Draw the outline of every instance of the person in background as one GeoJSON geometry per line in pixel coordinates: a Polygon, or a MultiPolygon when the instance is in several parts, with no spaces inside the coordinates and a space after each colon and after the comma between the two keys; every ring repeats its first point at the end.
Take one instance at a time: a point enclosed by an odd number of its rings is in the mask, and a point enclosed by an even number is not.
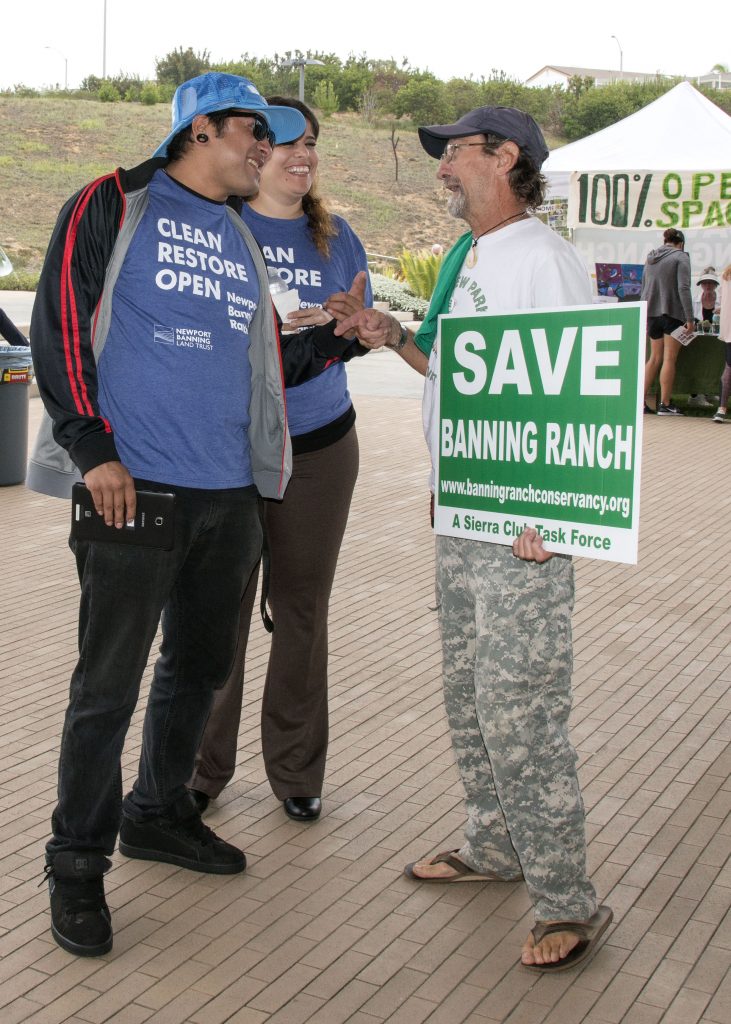
{"type": "MultiPolygon", "coordinates": [[[[293,475],[283,502],[264,501],[263,516],[270,567],[268,594],[274,627],[263,698],[261,727],[264,763],[271,788],[291,819],[310,822],[319,816],[328,742],[328,605],[358,470],[358,443],[344,362],[336,359],[318,378],[285,390],[293,450],[293,475]]],[[[272,157],[262,172],[259,191],[245,202],[241,215],[262,248],[266,262],[299,296],[301,308],[288,316],[284,330],[326,323],[332,318],[322,305],[333,292],[347,293],[355,278],[366,278],[367,260],[362,244],[344,219],[330,214],[316,191],[318,121],[311,109],[295,99],[271,97],[272,104],[295,108],[305,117],[306,131],[295,141],[275,146],[272,157]]],[[[235,664],[226,684],[216,695],[196,758],[195,771],[188,785],[202,811],[230,780],[235,768],[247,641],[257,582],[255,570],[242,601],[239,643],[235,664]]],[[[346,357],[368,351],[355,344],[346,357]]],[[[372,299],[369,284],[364,294],[369,305],[372,299]]]]}
{"type": "Polygon", "coordinates": [[[721,282],[713,266],[705,267],[696,283],[699,290],[697,297],[694,303],[694,311],[697,320],[711,324],[718,305],[718,288],[721,282]]]}
{"type": "Polygon", "coordinates": [[[726,421],[729,395],[731,394],[731,263],[725,267],[721,275],[719,339],[725,343],[725,365],[721,380],[720,400],[718,409],[713,418],[715,422],[721,423],[726,421]]]}
{"type": "Polygon", "coordinates": [[[664,232],[662,246],[649,252],[644,269],[641,299],[647,301],[647,321],[651,350],[645,368],[644,390],[645,394],[644,413],[653,412],[647,403],[647,395],[659,371],[660,377],[660,398],[656,411],[659,416],[678,416],[683,414],[671,402],[678,354],[682,346],[671,333],[684,323],[688,332],[695,329],[692,298],[690,288],[690,258],[684,251],[685,237],[681,231],[671,228],[664,232]]]}
{"type": "MultiPolygon", "coordinates": [[[[713,266],[709,266],[704,268],[697,281],[698,293],[694,303],[694,309],[695,319],[701,323],[710,325],[717,310],[717,291],[720,281],[713,266]]],[[[704,408],[712,408],[712,403],[704,393],[690,393],[687,405],[704,408]]]]}

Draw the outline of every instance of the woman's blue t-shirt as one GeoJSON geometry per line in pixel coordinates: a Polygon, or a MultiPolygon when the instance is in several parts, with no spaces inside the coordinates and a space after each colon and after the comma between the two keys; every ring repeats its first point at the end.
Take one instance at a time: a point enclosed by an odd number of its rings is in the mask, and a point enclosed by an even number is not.
{"type": "MultiPolygon", "coordinates": [[[[244,203],[242,216],[262,248],[267,265],[276,268],[284,281],[299,292],[301,308],[322,306],[327,297],[336,292],[349,291],[356,273],[367,268],[367,258],[362,244],[345,220],[334,216],[338,233],[330,242],[330,257],[325,259],[312,240],[306,214],[292,220],[263,216],[244,203]]],[[[351,404],[344,363],[336,361],[317,377],[286,391],[288,421],[291,434],[297,436],[325,426],[337,419],[347,411],[351,404]]],[[[366,305],[372,305],[372,295],[369,281],[366,292],[366,305]]]]}

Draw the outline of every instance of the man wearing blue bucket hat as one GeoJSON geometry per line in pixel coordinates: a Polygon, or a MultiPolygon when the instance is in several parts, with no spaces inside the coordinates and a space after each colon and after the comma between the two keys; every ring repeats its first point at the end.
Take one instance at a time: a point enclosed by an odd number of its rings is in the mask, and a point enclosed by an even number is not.
{"type": "MultiPolygon", "coordinates": [[[[241,593],[261,553],[257,495],[281,499],[292,467],[282,388],[318,374],[332,357],[347,357],[347,349],[329,325],[291,335],[280,346],[263,258],[250,232],[233,208],[241,197],[253,194],[273,143],[293,141],[304,132],[304,117],[292,107],[270,107],[249,80],[213,71],[180,85],[173,100],[171,131],[150,160],[130,170],[119,169],[82,188],[63,208],[51,240],[36,298],[31,333],[40,391],[50,418],[30,462],[28,485],[61,497],[80,473],[112,538],[104,541],[71,540],[81,585],[79,660],[73,674],[61,745],[57,803],[46,853],[54,939],[66,950],[85,957],[109,952],[113,933],[102,880],[118,835],[123,854],[221,875],[245,870],[245,854],[205,827],[185,787],[214,690],[224,682],[234,655],[241,593]],[[174,493],[174,535],[170,549],[114,542],[136,514],[137,490],[174,493]],[[121,752],[159,620],[163,635],[146,710],[138,777],[122,802],[121,752]]],[[[356,293],[342,301],[358,306],[356,293]]]]}

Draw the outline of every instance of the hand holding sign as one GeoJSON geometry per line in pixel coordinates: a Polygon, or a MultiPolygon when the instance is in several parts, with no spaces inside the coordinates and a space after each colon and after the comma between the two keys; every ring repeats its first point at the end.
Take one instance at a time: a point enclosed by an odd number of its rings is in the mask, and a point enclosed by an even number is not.
{"type": "Polygon", "coordinates": [[[553,557],[553,553],[546,550],[543,545],[543,539],[535,529],[531,528],[526,528],[517,539],[513,541],[512,548],[513,554],[518,558],[528,561],[534,561],[538,563],[544,563],[553,557]]]}

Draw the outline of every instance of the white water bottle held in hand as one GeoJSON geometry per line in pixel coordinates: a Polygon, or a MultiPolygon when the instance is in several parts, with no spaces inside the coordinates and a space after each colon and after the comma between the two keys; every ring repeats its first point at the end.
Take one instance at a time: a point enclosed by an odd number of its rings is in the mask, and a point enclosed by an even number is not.
{"type": "Polygon", "coordinates": [[[275,268],[268,267],[269,289],[275,307],[286,328],[287,324],[286,318],[288,314],[300,308],[300,299],[297,289],[289,289],[286,283],[275,268]]]}

